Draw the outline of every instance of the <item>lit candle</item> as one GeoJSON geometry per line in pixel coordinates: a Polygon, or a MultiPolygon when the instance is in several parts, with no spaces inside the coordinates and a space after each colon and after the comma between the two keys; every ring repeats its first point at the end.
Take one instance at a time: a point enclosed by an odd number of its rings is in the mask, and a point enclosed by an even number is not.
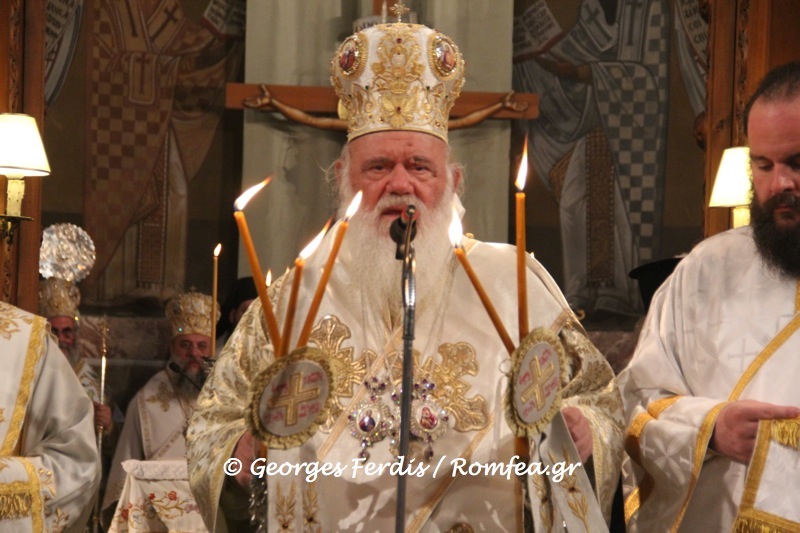
{"type": "Polygon", "coordinates": [[[269,183],[271,176],[261,182],[249,188],[236,201],[234,215],[248,258],[253,278],[265,317],[268,331],[275,353],[278,353],[280,342],[279,328],[267,293],[265,281],[253,244],[243,210],[246,205],[253,196],[269,183]]]}
{"type": "Polygon", "coordinates": [[[518,191],[516,195],[516,231],[517,267],[519,338],[520,342],[528,335],[529,328],[527,302],[526,263],[526,227],[525,196],[524,189],[527,175],[528,161],[528,138],[526,134],[523,154],[515,183],[518,191]]]}
{"type": "Polygon", "coordinates": [[[108,327],[106,318],[104,316],[101,327],[101,370],[100,377],[99,404],[105,404],[105,390],[106,368],[107,362],[106,358],[107,352],[107,341],[108,327]]]}
{"type": "Polygon", "coordinates": [[[221,242],[215,248],[213,254],[212,288],[211,324],[212,327],[211,332],[211,358],[215,357],[216,331],[216,327],[217,321],[216,316],[217,308],[218,276],[218,258],[221,251],[221,242]]]}
{"type": "Polygon", "coordinates": [[[298,342],[298,347],[305,346],[307,343],[328,281],[331,274],[334,263],[337,256],[343,239],[349,225],[349,220],[357,211],[362,198],[362,193],[360,190],[352,200],[346,211],[345,216],[340,224],[325,266],[314,295],[303,327],[298,342]]]}
{"type": "Polygon", "coordinates": [[[515,348],[496,311],[472,267],[467,259],[465,252],[461,244],[462,230],[459,216],[454,207],[452,221],[449,230],[450,239],[454,247],[454,253],[463,267],[491,320],[509,354],[513,352],[515,348]]]}
{"type": "Polygon", "coordinates": [[[317,249],[330,224],[330,220],[324,227],[320,232],[300,253],[298,258],[295,261],[295,266],[294,273],[283,330],[281,349],[279,356],[287,355],[296,307],[299,288],[305,263],[308,257],[317,249]]]}
{"type": "Polygon", "coordinates": [[[268,271],[265,278],[266,287],[268,287],[271,285],[272,279],[272,274],[271,269],[268,269],[268,271]]]}

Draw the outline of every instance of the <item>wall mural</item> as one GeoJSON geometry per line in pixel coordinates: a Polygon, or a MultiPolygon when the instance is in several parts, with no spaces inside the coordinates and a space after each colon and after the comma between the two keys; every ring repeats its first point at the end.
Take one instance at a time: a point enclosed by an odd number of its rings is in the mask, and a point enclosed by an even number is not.
{"type": "Polygon", "coordinates": [[[237,78],[243,58],[244,0],[210,0],[199,23],[187,18],[182,0],[162,0],[158,3],[145,0],[93,0],[86,9],[89,38],[87,45],[86,84],[87,106],[84,190],[84,225],[97,246],[97,263],[84,288],[94,302],[108,302],[147,297],[166,298],[185,287],[188,185],[203,163],[223,113],[225,83],[237,78]]]}
{"type": "Polygon", "coordinates": [[[534,0],[515,21],[515,48],[514,89],[541,94],[540,119],[527,123],[532,169],[558,200],[564,260],[562,287],[572,307],[589,311],[599,309],[630,314],[641,311],[638,290],[627,274],[633,267],[658,257],[666,142],[670,18],[667,0],[582,0],[572,27],[562,27],[545,0],[534,0]]]}

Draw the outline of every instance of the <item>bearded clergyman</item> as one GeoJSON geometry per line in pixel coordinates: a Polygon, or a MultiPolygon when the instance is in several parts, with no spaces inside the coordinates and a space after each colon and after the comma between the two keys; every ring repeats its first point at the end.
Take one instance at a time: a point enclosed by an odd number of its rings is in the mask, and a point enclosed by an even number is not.
{"type": "MultiPolygon", "coordinates": [[[[446,35],[421,25],[397,23],[375,25],[344,40],[332,62],[332,81],[349,121],[348,142],[333,167],[342,216],[357,193],[364,194],[359,209],[350,220],[307,341],[301,336],[313,297],[344,220],[335,225],[307,261],[297,291],[296,306],[290,305],[298,268],[270,286],[271,302],[280,325],[293,310],[295,326],[278,340],[270,337],[261,300],[253,303],[230,338],[200,396],[187,434],[190,484],[209,530],[248,530],[250,514],[249,498],[255,483],[266,482],[265,513],[252,517],[271,531],[339,530],[392,531],[398,518],[396,465],[405,463],[422,475],[408,478],[406,506],[399,513],[408,530],[514,531],[526,518],[542,528],[568,523],[605,527],[618,477],[622,431],[622,402],[610,366],[588,339],[550,275],[527,253],[521,267],[526,280],[530,334],[553,339],[548,349],[561,354],[539,366],[538,358],[525,368],[524,401],[539,405],[543,390],[561,392],[551,425],[522,439],[522,453],[505,413],[512,366],[507,349],[455,255],[454,245],[462,252],[492,298],[498,316],[511,338],[519,339],[515,250],[512,245],[483,243],[457,233],[454,244],[447,230],[462,209],[458,194],[463,190],[463,169],[453,158],[448,143],[448,114],[464,83],[464,64],[457,45],[446,35]],[[277,344],[301,354],[313,349],[331,370],[330,401],[317,430],[306,439],[266,446],[266,458],[248,420],[255,385],[284,359],[275,354],[277,344]],[[402,391],[404,300],[400,287],[403,267],[389,229],[412,204],[416,209],[415,265],[416,286],[413,390],[402,391]],[[483,465],[510,465],[538,452],[545,432],[550,443],[558,432],[564,439],[540,460],[555,458],[578,467],[574,475],[552,484],[542,472],[525,477],[527,504],[516,505],[519,481],[516,474],[491,474],[483,465]],[[401,398],[411,394],[409,457],[398,457],[401,398]],[[265,461],[285,468],[274,474],[257,475],[265,461]],[[307,469],[331,467],[315,476],[307,469]],[[238,473],[222,466],[244,465],[238,473]],[[347,468],[338,477],[335,465],[347,468]]],[[[265,404],[289,432],[319,393],[320,381],[300,379],[303,369],[298,362],[296,375],[265,404]]]]}
{"type": "Polygon", "coordinates": [[[797,358],[800,340],[800,226],[800,63],[791,63],[768,72],[746,106],[744,116],[752,176],[751,224],[712,237],[694,248],[654,296],[639,344],[629,367],[619,376],[628,418],[625,512],[629,531],[794,531],[800,528],[800,508],[797,504],[800,438],[800,394],[797,358]]]}
{"type": "Polygon", "coordinates": [[[126,413],[125,422],[114,455],[102,508],[107,519],[111,515],[123,489],[126,474],[121,463],[130,459],[151,461],[184,458],[186,451],[185,432],[199,392],[205,379],[208,361],[211,356],[212,330],[212,308],[219,315],[218,307],[212,305],[212,297],[193,291],[178,295],[166,303],[166,313],[170,323],[172,336],[169,346],[169,360],[168,367],[154,375],[137,393],[129,403],[126,413]]]}

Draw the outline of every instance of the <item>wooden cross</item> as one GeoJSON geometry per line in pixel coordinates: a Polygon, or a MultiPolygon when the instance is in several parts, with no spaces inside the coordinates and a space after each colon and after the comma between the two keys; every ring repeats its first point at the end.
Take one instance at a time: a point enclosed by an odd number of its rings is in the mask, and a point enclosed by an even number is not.
{"type": "Polygon", "coordinates": [[[302,390],[302,373],[296,373],[291,376],[289,388],[287,389],[285,394],[281,394],[278,398],[274,398],[269,401],[268,405],[270,409],[282,407],[286,407],[286,413],[285,422],[286,426],[294,426],[297,422],[297,413],[299,404],[305,402],[317,399],[320,395],[320,388],[314,388],[302,390]]]}
{"type": "Polygon", "coordinates": [[[522,392],[521,397],[522,402],[527,403],[533,396],[537,410],[543,408],[545,401],[544,382],[554,374],[554,366],[552,362],[547,365],[543,372],[540,366],[539,358],[534,357],[530,365],[530,370],[533,376],[533,380],[527,389],[522,392]]]}
{"type": "MultiPolygon", "coordinates": [[[[331,86],[321,87],[234,83],[227,83],[225,108],[232,109],[256,108],[266,111],[278,111],[272,104],[258,104],[260,98],[267,90],[272,98],[288,106],[310,114],[336,115],[339,100],[331,86]]],[[[509,93],[493,92],[462,92],[450,112],[450,118],[461,118],[499,103],[508,98],[509,93]]],[[[499,119],[535,119],[539,116],[538,95],[530,93],[515,93],[510,98],[515,105],[516,109],[503,108],[492,114],[490,118],[499,119]]],[[[399,17],[408,10],[401,2],[389,0],[390,8],[399,17]]],[[[379,16],[383,7],[382,0],[373,0],[373,13],[379,16]]]]}
{"type": "MultiPolygon", "coordinates": [[[[333,114],[337,112],[338,99],[333,87],[298,86],[262,84],[228,83],[226,87],[226,109],[242,109],[255,107],[246,103],[259,99],[262,93],[261,86],[265,87],[274,98],[291,107],[299,109],[308,113],[333,114]]],[[[450,112],[450,118],[462,117],[502,101],[509,93],[495,92],[462,92],[450,112]]],[[[539,96],[532,93],[513,93],[512,100],[517,103],[527,104],[526,109],[519,111],[501,109],[490,118],[498,119],[536,119],[539,114],[538,106],[539,96]]],[[[258,106],[263,111],[276,111],[272,105],[258,106]]]]}

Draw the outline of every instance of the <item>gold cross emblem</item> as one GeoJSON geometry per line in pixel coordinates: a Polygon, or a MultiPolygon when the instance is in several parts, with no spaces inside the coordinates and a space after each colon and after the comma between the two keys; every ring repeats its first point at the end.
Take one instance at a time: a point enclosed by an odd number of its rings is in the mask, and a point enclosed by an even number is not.
{"type": "Polygon", "coordinates": [[[402,16],[410,12],[410,9],[405,6],[402,1],[399,1],[390,9],[397,18],[398,23],[402,22],[402,16]]]}
{"type": "Polygon", "coordinates": [[[271,399],[269,403],[269,408],[273,409],[282,407],[286,408],[286,414],[285,421],[287,426],[294,426],[297,422],[297,414],[298,408],[301,403],[318,399],[320,396],[320,389],[317,387],[305,390],[301,390],[302,386],[302,373],[298,372],[291,376],[289,388],[285,393],[276,398],[271,399]]]}
{"type": "Polygon", "coordinates": [[[521,396],[522,402],[527,403],[533,396],[537,410],[544,406],[545,398],[543,383],[554,375],[554,366],[551,361],[542,371],[538,358],[534,357],[530,365],[530,370],[533,376],[531,384],[522,392],[521,396]]]}

